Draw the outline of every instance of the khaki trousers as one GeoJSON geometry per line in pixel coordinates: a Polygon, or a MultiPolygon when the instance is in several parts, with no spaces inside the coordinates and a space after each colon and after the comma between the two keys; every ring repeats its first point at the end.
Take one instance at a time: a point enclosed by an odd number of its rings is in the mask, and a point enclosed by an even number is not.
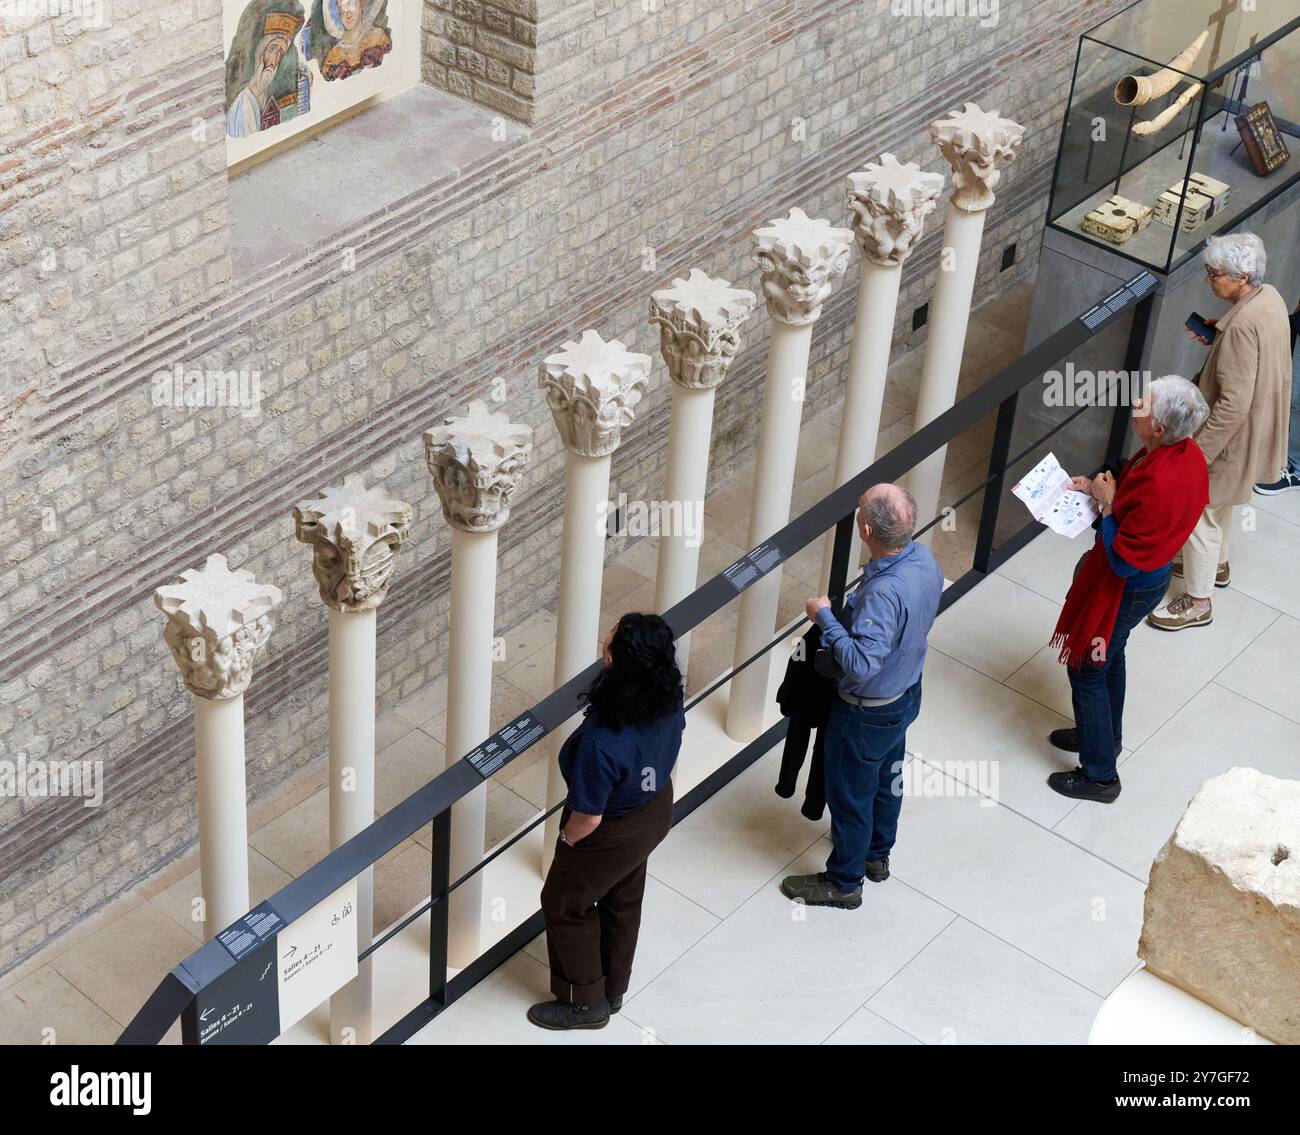
{"type": "Polygon", "coordinates": [[[1195,598],[1209,598],[1212,594],[1219,565],[1228,561],[1230,532],[1233,524],[1233,505],[1216,507],[1207,507],[1187,540],[1182,553],[1185,594],[1195,598]]]}

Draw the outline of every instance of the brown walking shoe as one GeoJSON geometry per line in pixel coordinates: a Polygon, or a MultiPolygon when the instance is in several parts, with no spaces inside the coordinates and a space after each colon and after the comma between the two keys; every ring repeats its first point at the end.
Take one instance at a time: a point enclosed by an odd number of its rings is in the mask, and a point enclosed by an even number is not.
{"type": "Polygon", "coordinates": [[[1151,613],[1147,617],[1148,624],[1158,629],[1166,631],[1174,631],[1211,625],[1213,619],[1212,606],[1197,607],[1187,595],[1180,595],[1163,608],[1151,613]]]}
{"type": "MultiPolygon", "coordinates": [[[[1214,587],[1225,588],[1229,586],[1231,581],[1230,562],[1225,562],[1218,565],[1214,587]]],[[[1181,561],[1173,561],[1171,568],[1172,578],[1179,579],[1184,578],[1184,568],[1181,561]]]]}

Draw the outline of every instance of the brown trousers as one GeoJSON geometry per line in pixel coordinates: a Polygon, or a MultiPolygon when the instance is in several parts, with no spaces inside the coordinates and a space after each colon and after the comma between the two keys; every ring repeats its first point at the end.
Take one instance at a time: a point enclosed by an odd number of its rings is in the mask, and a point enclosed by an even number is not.
{"type": "MultiPolygon", "coordinates": [[[[673,795],[671,782],[648,801],[627,815],[603,820],[596,830],[573,847],[559,843],[540,896],[546,926],[552,991],[560,1000],[586,1005],[607,996],[623,995],[628,989],[640,923],[648,856],[668,833],[672,818],[673,795]]],[[[569,809],[562,811],[561,827],[568,821],[569,809]]]]}

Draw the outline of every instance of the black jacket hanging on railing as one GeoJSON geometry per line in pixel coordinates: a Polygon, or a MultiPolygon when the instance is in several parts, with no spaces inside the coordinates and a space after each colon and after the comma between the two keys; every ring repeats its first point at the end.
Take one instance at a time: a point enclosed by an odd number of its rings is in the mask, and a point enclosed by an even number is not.
{"type": "Polygon", "coordinates": [[[802,638],[802,651],[791,656],[776,699],[783,715],[789,719],[776,790],[777,794],[785,798],[794,797],[799,772],[807,753],[810,735],[815,728],[816,732],[801,813],[812,821],[821,820],[824,810],[824,730],[835,693],[832,681],[816,671],[814,659],[820,647],[820,629],[814,624],[802,638]]]}

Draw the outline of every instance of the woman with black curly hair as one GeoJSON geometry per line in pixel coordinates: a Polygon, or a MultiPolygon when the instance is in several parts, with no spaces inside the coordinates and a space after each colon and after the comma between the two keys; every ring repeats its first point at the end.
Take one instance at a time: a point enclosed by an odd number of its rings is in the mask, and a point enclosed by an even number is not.
{"type": "Polygon", "coordinates": [[[535,1024],[547,1029],[603,1028],[620,1008],[628,986],[638,934],[648,857],[670,829],[673,801],[671,778],[685,725],[682,676],[677,664],[672,631],[658,615],[628,613],[611,630],[603,648],[604,668],[585,695],[585,719],[563,746],[557,759],[568,788],[557,849],[541,894],[555,1001],[532,1005],[527,1016],[535,1024]]]}

